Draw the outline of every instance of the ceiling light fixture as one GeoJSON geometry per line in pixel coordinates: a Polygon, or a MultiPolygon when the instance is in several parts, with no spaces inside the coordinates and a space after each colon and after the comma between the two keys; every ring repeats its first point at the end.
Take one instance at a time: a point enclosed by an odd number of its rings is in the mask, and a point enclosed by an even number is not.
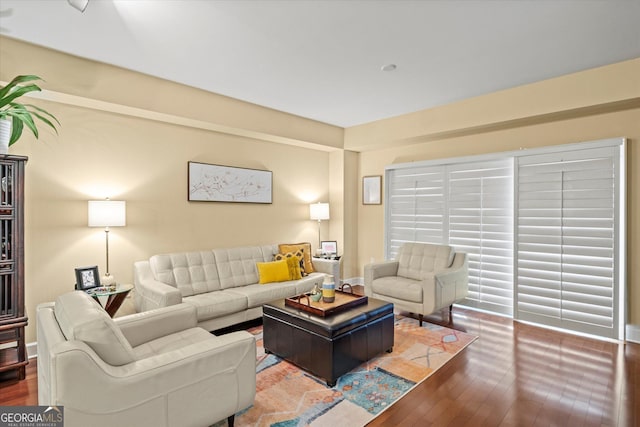
{"type": "Polygon", "coordinates": [[[381,67],[381,71],[385,71],[388,72],[396,70],[397,68],[396,64],[386,64],[381,67]]]}
{"type": "Polygon", "coordinates": [[[76,9],[81,12],[84,12],[89,2],[89,0],[67,0],[70,5],[76,9]]]}

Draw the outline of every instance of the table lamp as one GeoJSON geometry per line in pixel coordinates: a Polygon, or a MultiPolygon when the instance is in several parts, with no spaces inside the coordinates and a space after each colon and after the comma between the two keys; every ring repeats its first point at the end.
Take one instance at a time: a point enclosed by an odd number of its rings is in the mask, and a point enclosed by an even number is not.
{"type": "Polygon", "coordinates": [[[106,200],[92,201],[88,201],[88,227],[105,227],[106,247],[106,271],[105,275],[101,277],[101,285],[112,287],[116,284],[115,280],[109,271],[109,227],[126,226],[126,201],[114,201],[107,198],[106,200]]]}
{"type": "Polygon", "coordinates": [[[318,248],[322,247],[321,246],[321,220],[329,220],[330,216],[329,203],[323,203],[317,202],[319,203],[310,204],[310,220],[318,220],[318,248]]]}

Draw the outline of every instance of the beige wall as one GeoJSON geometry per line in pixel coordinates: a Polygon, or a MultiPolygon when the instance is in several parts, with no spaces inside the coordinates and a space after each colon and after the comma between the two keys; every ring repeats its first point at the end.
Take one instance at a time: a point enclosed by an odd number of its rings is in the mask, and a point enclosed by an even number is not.
{"type": "MultiPolygon", "coordinates": [[[[7,81],[17,74],[36,74],[45,78],[46,100],[33,101],[56,115],[62,124],[58,137],[43,128],[39,142],[29,134],[9,149],[10,153],[29,156],[26,175],[25,287],[27,312],[30,322],[27,331],[27,342],[35,341],[35,306],[74,288],[74,267],[98,264],[102,274],[105,270],[105,241],[103,228],[87,228],[87,200],[108,197],[127,201],[127,226],[110,231],[110,271],[120,282],[132,283],[132,262],[163,252],[286,242],[309,241],[316,247],[317,224],[309,220],[308,203],[329,199],[330,154],[342,141],[342,129],[103,65],[0,37],[0,81],[7,81]],[[196,203],[187,201],[187,161],[195,161],[269,170],[273,172],[273,204],[196,203]]],[[[329,229],[325,223],[322,234],[327,241],[329,229]]],[[[337,209],[343,204],[337,197],[337,209]]]]}
{"type": "MultiPolygon", "coordinates": [[[[345,148],[360,148],[360,176],[384,174],[384,167],[392,164],[506,151],[619,137],[628,137],[627,227],[628,261],[628,322],[640,328],[640,267],[636,261],[640,255],[640,181],[640,59],[617,64],[492,94],[437,108],[347,129],[345,133],[345,148]]],[[[359,206],[358,263],[360,274],[364,265],[374,259],[383,259],[384,206],[359,206]]]]}

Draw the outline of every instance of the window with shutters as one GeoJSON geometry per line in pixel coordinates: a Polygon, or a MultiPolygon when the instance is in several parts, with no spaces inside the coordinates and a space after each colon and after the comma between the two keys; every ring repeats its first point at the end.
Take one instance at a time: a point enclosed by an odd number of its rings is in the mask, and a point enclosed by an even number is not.
{"type": "Polygon", "coordinates": [[[386,252],[388,258],[394,258],[399,248],[403,242],[420,242],[442,244],[446,243],[445,234],[446,221],[445,198],[445,169],[442,165],[434,167],[414,167],[403,169],[396,169],[387,174],[386,182],[387,188],[387,201],[386,252]]]}
{"type": "Polygon", "coordinates": [[[499,160],[452,165],[448,167],[448,244],[468,254],[469,276],[469,293],[464,305],[509,315],[513,313],[513,158],[499,160]]]}
{"type": "Polygon", "coordinates": [[[520,157],[518,161],[517,258],[517,318],[562,328],[614,338],[617,330],[616,289],[616,169],[617,147],[602,148],[520,157]]]}
{"type": "Polygon", "coordinates": [[[385,215],[385,256],[392,260],[403,242],[448,244],[469,255],[469,294],[463,305],[512,316],[516,319],[611,338],[620,338],[624,331],[620,324],[624,316],[624,206],[624,138],[483,156],[395,165],[386,168],[385,215]]]}

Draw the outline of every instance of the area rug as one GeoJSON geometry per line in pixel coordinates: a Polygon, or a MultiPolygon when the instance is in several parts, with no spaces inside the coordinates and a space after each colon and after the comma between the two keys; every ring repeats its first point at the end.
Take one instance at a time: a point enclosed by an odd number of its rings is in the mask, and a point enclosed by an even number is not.
{"type": "Polygon", "coordinates": [[[256,396],[254,405],[235,416],[235,426],[267,426],[278,427],[301,426],[363,426],[450,360],[477,337],[441,326],[425,323],[420,327],[415,319],[396,316],[394,328],[395,339],[392,353],[384,353],[339,378],[335,387],[328,387],[325,381],[272,354],[265,354],[262,344],[262,325],[249,330],[256,338],[258,350],[256,396]]]}

